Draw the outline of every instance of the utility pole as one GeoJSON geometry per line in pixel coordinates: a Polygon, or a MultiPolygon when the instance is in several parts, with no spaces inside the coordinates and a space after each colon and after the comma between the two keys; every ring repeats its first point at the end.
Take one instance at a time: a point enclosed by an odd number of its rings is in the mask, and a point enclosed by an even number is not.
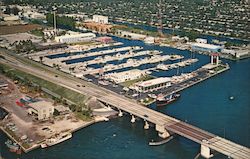
{"type": "Polygon", "coordinates": [[[53,7],[53,12],[54,16],[53,21],[54,19],[54,30],[56,36],[57,34],[56,21],[56,12],[57,8],[55,7],[53,7]]]}
{"type": "Polygon", "coordinates": [[[163,31],[162,16],[162,6],[163,8],[162,4],[163,4],[162,0],[159,0],[158,9],[158,32],[161,37],[163,36],[163,31]]]}

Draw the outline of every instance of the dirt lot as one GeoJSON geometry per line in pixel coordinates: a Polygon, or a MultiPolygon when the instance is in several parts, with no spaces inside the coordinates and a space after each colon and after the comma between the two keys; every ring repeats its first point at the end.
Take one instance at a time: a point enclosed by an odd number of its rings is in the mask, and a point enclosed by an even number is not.
{"type": "MultiPolygon", "coordinates": [[[[91,121],[86,121],[78,120],[72,111],[68,114],[55,117],[48,121],[39,121],[35,120],[32,116],[28,115],[27,108],[26,106],[20,106],[15,102],[28,94],[23,93],[21,87],[13,83],[13,81],[0,74],[0,80],[4,81],[8,84],[8,88],[10,92],[6,94],[0,94],[0,105],[10,113],[10,115],[0,123],[8,130],[9,134],[14,135],[16,140],[21,141],[21,137],[27,135],[29,142],[28,142],[30,146],[34,144],[38,143],[46,138],[48,138],[57,133],[69,131],[72,131],[81,127],[90,122],[91,121]],[[12,127],[7,125],[12,124],[12,127]]],[[[51,100],[49,99],[40,98],[46,100],[51,100]]]]}
{"type": "Polygon", "coordinates": [[[0,35],[11,34],[20,33],[29,31],[39,28],[41,28],[41,26],[36,24],[28,24],[24,25],[20,25],[6,26],[0,26],[0,35]]]}

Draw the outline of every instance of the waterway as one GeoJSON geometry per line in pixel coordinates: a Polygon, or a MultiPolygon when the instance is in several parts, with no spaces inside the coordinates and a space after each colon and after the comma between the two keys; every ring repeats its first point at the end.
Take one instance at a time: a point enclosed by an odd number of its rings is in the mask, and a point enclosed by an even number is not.
{"type": "MultiPolygon", "coordinates": [[[[199,151],[200,145],[182,137],[177,136],[167,144],[159,146],[149,146],[148,142],[152,140],[158,140],[157,133],[152,127],[150,130],[143,130],[143,121],[139,120],[135,124],[131,124],[129,116],[123,117],[110,120],[112,121],[95,124],[81,130],[73,134],[73,138],[61,144],[45,149],[38,149],[26,154],[18,155],[9,152],[4,143],[7,139],[6,135],[0,132],[0,152],[5,159],[66,159],[70,158],[75,159],[126,159],[130,158],[137,159],[141,158],[146,159],[152,158],[159,159],[193,159],[199,151]]],[[[250,77],[250,59],[247,59],[235,62],[222,60],[230,64],[231,69],[223,73],[192,87],[182,92],[180,100],[168,106],[157,109],[155,105],[151,105],[150,108],[155,109],[161,112],[177,118],[199,127],[208,131],[226,138],[250,148],[250,85],[249,81],[250,77]],[[233,95],[234,101],[228,98],[233,95]]],[[[187,57],[191,55],[189,51],[182,51],[165,47],[146,45],[139,41],[133,41],[117,38],[115,40],[121,41],[128,45],[130,44],[142,46],[146,49],[155,49],[160,50],[166,53],[180,53],[187,57]]],[[[188,67],[183,71],[190,71],[209,61],[209,57],[196,54],[200,61],[198,64],[188,67]]],[[[162,71],[158,76],[163,76],[175,74],[175,71],[166,72],[162,71]]],[[[219,154],[214,158],[228,158],[219,154]]]]}

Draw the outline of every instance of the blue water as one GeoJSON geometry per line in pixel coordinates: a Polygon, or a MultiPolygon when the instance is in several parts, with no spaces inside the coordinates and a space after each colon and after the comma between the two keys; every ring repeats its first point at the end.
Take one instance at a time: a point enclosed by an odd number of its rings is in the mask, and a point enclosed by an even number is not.
{"type": "MultiPolygon", "coordinates": [[[[92,125],[73,134],[73,138],[61,144],[45,149],[38,149],[26,154],[16,155],[8,151],[4,143],[8,138],[0,131],[0,149],[3,157],[10,159],[66,159],[70,158],[75,159],[129,159],[127,158],[138,159],[193,159],[199,151],[199,145],[187,139],[178,136],[165,145],[153,147],[148,146],[148,142],[152,139],[158,139],[156,131],[152,128],[149,130],[143,130],[143,121],[139,120],[135,124],[131,124],[129,116],[113,119],[109,122],[105,122],[92,125]]],[[[224,60],[223,61],[229,63],[231,69],[223,73],[183,91],[180,100],[166,107],[159,109],[159,111],[187,122],[213,133],[221,136],[243,145],[250,147],[250,85],[249,81],[250,77],[250,59],[235,62],[224,60]],[[235,100],[229,100],[229,96],[234,96],[235,100]]],[[[121,41],[128,45],[135,45],[142,46],[146,49],[157,49],[161,50],[166,54],[176,53],[184,55],[186,58],[190,57],[190,52],[164,47],[150,45],[146,45],[139,41],[134,41],[117,38],[114,37],[114,40],[121,41]]],[[[199,63],[181,69],[182,72],[188,72],[196,69],[210,60],[207,56],[195,54],[195,56],[199,59],[199,63]]],[[[153,76],[170,76],[175,74],[176,70],[171,71],[153,72],[153,76]]],[[[217,154],[215,158],[228,158],[222,155],[217,154]]],[[[151,67],[151,65],[144,65],[139,68],[144,68],[151,67]]],[[[149,108],[156,109],[156,105],[151,105],[149,108]]]]}

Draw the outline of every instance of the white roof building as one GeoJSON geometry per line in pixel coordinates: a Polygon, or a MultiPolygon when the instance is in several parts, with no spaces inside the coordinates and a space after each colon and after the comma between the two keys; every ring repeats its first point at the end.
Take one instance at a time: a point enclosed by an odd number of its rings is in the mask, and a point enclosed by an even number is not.
{"type": "Polygon", "coordinates": [[[222,46],[209,44],[203,43],[193,43],[191,44],[192,50],[197,51],[205,51],[218,52],[222,52],[220,51],[224,48],[222,46]]]}
{"type": "Polygon", "coordinates": [[[114,73],[106,74],[105,77],[109,79],[110,79],[116,83],[121,83],[126,81],[133,80],[137,79],[147,74],[146,73],[146,72],[141,70],[135,69],[131,70],[125,71],[124,72],[114,73]]]}
{"type": "Polygon", "coordinates": [[[86,41],[90,41],[97,36],[93,33],[79,33],[81,34],[77,34],[67,35],[59,36],[55,37],[55,41],[57,42],[66,43],[74,43],[86,41]]]}
{"type": "Polygon", "coordinates": [[[93,21],[97,23],[106,24],[108,24],[108,16],[97,15],[93,15],[93,21]]]}
{"type": "Polygon", "coordinates": [[[156,91],[160,89],[165,88],[171,86],[171,79],[168,77],[162,77],[158,78],[146,81],[140,82],[135,84],[136,89],[141,92],[143,92],[156,91]]]}
{"type": "Polygon", "coordinates": [[[36,115],[38,120],[42,120],[47,119],[53,116],[54,110],[54,108],[53,103],[45,101],[37,101],[39,102],[31,103],[29,105],[30,109],[29,107],[28,112],[30,114],[34,114],[36,115]]]}

